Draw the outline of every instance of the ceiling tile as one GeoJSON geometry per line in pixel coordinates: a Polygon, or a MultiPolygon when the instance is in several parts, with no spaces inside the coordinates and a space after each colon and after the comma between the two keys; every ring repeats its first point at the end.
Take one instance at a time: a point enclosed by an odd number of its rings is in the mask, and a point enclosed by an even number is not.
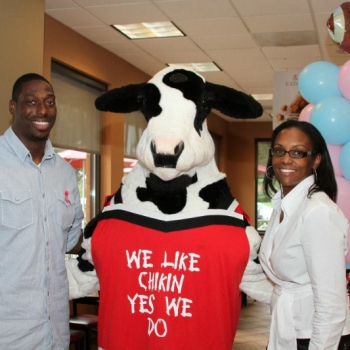
{"type": "Polygon", "coordinates": [[[275,71],[282,70],[295,70],[302,69],[309,64],[313,62],[319,61],[321,60],[321,56],[310,58],[312,57],[302,57],[298,58],[291,58],[277,59],[279,58],[274,59],[270,59],[270,61],[275,71]]]}
{"type": "Polygon", "coordinates": [[[339,49],[335,46],[325,46],[324,49],[324,59],[335,64],[340,65],[341,65],[347,62],[350,58],[349,54],[347,54],[340,49],[339,49]]]}
{"type": "MultiPolygon", "coordinates": [[[[83,7],[98,6],[111,5],[122,4],[137,3],[150,2],[150,0],[74,0],[76,3],[83,7]]],[[[61,0],[57,0],[59,1],[61,0]]]]}
{"type": "Polygon", "coordinates": [[[323,52],[325,55],[335,57],[340,57],[345,59],[350,59],[350,58],[349,54],[344,51],[336,45],[334,44],[332,45],[324,45],[322,46],[323,52]]]}
{"type": "Polygon", "coordinates": [[[167,21],[168,19],[154,4],[150,3],[129,3],[125,4],[111,5],[106,6],[92,7],[85,7],[90,13],[99,18],[105,23],[110,25],[117,24],[128,24],[145,22],[162,21],[167,21]]]}
{"type": "Polygon", "coordinates": [[[204,0],[186,0],[182,1],[160,1],[156,2],[157,6],[171,19],[177,21],[189,20],[208,19],[219,19],[233,17],[237,17],[237,14],[233,7],[228,0],[202,1],[204,0]]]}
{"type": "Polygon", "coordinates": [[[204,50],[216,50],[239,49],[256,48],[256,43],[250,34],[243,34],[241,35],[220,35],[212,36],[214,35],[208,36],[192,36],[192,40],[201,48],[204,50]]]}
{"type": "Polygon", "coordinates": [[[262,49],[263,52],[268,59],[273,58],[283,58],[281,59],[290,58],[310,57],[313,58],[320,57],[320,50],[318,45],[312,45],[308,46],[304,46],[282,47],[266,47],[262,49]]]}
{"type": "Polygon", "coordinates": [[[283,15],[267,16],[263,16],[245,17],[244,20],[247,25],[252,33],[259,33],[280,32],[293,31],[314,30],[312,18],[310,14],[301,14],[297,15],[283,15]]]}
{"type": "Polygon", "coordinates": [[[309,0],[311,3],[315,13],[317,13],[322,12],[327,13],[330,15],[334,10],[336,8],[342,4],[344,2],[337,0],[309,0]]]}
{"type": "Polygon", "coordinates": [[[145,53],[139,53],[137,54],[120,54],[119,56],[129,63],[137,67],[151,76],[155,74],[159,71],[167,67],[165,64],[163,64],[151,56],[145,53]]]}
{"type": "Polygon", "coordinates": [[[70,0],[45,0],[45,8],[46,10],[51,9],[68,8],[72,8],[79,7],[74,1],[70,0]]]}
{"type": "Polygon", "coordinates": [[[344,64],[349,61],[349,57],[345,58],[347,57],[342,57],[338,56],[340,57],[333,56],[327,57],[326,55],[326,60],[327,60],[332,63],[340,67],[341,66],[344,64]]]}
{"type": "Polygon", "coordinates": [[[133,43],[137,46],[149,53],[163,52],[174,51],[191,51],[198,50],[198,47],[187,37],[174,37],[172,38],[166,38],[146,39],[134,40],[133,43]]]}
{"type": "Polygon", "coordinates": [[[314,45],[318,43],[317,35],[314,30],[309,30],[307,31],[296,31],[264,33],[255,33],[254,36],[261,47],[286,47],[295,46],[310,45],[314,45]]]}
{"type": "Polygon", "coordinates": [[[98,43],[114,41],[128,41],[128,39],[123,35],[111,27],[106,25],[102,26],[88,27],[83,27],[75,28],[76,31],[80,34],[92,41],[98,43]]]}
{"type": "Polygon", "coordinates": [[[95,17],[82,8],[73,8],[71,9],[63,9],[47,10],[46,13],[60,22],[69,27],[77,27],[96,26],[104,24],[95,17]]]}
{"type": "Polygon", "coordinates": [[[271,86],[249,87],[248,93],[253,94],[273,94],[273,86],[269,85],[271,86]]]}
{"type": "Polygon", "coordinates": [[[110,42],[102,42],[98,44],[102,47],[103,47],[108,50],[117,55],[124,54],[140,54],[144,53],[139,47],[135,46],[132,42],[128,41],[122,41],[124,42],[119,41],[117,42],[114,41],[110,42]]]}
{"type": "Polygon", "coordinates": [[[201,73],[201,74],[208,82],[217,84],[230,87],[235,89],[240,91],[240,87],[233,81],[231,77],[229,77],[225,72],[219,71],[221,72],[213,72],[201,73]]]}
{"type": "Polygon", "coordinates": [[[275,15],[295,14],[310,13],[308,2],[309,1],[303,0],[246,0],[232,0],[232,2],[239,13],[242,17],[252,16],[275,15]]]}
{"type": "Polygon", "coordinates": [[[179,27],[186,35],[191,36],[206,36],[234,34],[248,34],[247,29],[239,18],[226,18],[222,19],[218,19],[196,20],[182,21],[180,20],[176,23],[179,27]]]}
{"type": "Polygon", "coordinates": [[[209,50],[207,51],[210,56],[211,57],[215,60],[230,60],[233,62],[237,60],[256,60],[263,59],[265,58],[261,50],[257,48],[253,48],[251,49],[229,50],[209,50]]]}
{"type": "Polygon", "coordinates": [[[234,77],[234,79],[240,87],[241,86],[244,90],[248,90],[251,87],[260,87],[273,86],[273,71],[272,69],[268,70],[264,70],[254,69],[252,70],[243,70],[239,72],[235,72],[234,77]]]}
{"type": "Polygon", "coordinates": [[[234,73],[237,72],[244,70],[247,71],[256,69],[267,70],[271,69],[271,66],[269,62],[265,59],[249,60],[250,59],[244,60],[234,60],[230,59],[232,60],[218,60],[217,63],[222,69],[229,71],[231,76],[234,77],[234,73]]]}
{"type": "Polygon", "coordinates": [[[206,62],[210,61],[210,59],[206,54],[199,50],[194,50],[196,51],[190,51],[168,52],[158,52],[154,54],[154,57],[158,59],[160,62],[167,63],[186,63],[190,62],[195,63],[202,62],[206,62]]]}

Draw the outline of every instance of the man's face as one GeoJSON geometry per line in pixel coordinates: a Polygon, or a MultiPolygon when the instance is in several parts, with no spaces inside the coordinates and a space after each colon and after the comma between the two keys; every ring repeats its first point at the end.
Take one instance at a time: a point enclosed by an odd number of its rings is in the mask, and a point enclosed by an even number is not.
{"type": "Polygon", "coordinates": [[[17,101],[10,100],[9,109],[13,117],[12,127],[15,133],[25,145],[29,142],[41,142],[47,139],[51,130],[55,123],[57,110],[54,93],[50,85],[44,81],[40,80],[33,80],[23,84],[19,95],[17,101]]]}

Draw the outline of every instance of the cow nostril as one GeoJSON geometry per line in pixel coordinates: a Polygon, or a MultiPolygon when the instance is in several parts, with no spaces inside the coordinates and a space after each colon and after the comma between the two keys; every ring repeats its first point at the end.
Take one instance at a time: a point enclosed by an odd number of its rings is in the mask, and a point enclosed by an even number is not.
{"type": "Polygon", "coordinates": [[[165,146],[164,149],[162,147],[158,147],[163,150],[161,151],[158,149],[159,152],[157,152],[157,143],[153,139],[150,144],[150,146],[154,162],[155,167],[162,168],[176,168],[177,162],[184,149],[184,142],[180,141],[174,148],[168,147],[168,150],[165,146]]]}
{"type": "Polygon", "coordinates": [[[184,142],[182,141],[175,147],[174,151],[175,155],[181,154],[184,149],[184,142]]]}
{"type": "Polygon", "coordinates": [[[151,144],[151,150],[152,154],[156,154],[156,145],[154,141],[152,139],[151,144]]]}

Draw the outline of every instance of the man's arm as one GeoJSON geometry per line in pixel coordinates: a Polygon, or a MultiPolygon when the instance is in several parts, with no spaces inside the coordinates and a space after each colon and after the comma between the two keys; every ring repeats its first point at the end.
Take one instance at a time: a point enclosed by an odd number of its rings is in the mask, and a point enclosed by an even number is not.
{"type": "Polygon", "coordinates": [[[81,249],[81,245],[83,241],[83,232],[81,229],[81,233],[79,239],[77,243],[71,250],[66,253],[68,254],[78,254],[81,249]]]}

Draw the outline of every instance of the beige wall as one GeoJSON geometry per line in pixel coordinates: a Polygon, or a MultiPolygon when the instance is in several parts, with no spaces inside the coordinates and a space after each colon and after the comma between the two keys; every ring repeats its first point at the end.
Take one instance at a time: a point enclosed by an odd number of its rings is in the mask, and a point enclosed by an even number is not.
{"type": "Polygon", "coordinates": [[[1,115],[0,122],[0,135],[7,129],[11,122],[11,117],[8,109],[9,101],[11,97],[12,87],[16,79],[24,73],[33,72],[42,74],[43,68],[44,18],[44,0],[0,0],[0,30],[1,34],[0,47],[0,75],[1,79],[0,90],[0,111],[1,115]]]}
{"type": "Polygon", "coordinates": [[[229,142],[227,154],[227,178],[233,194],[237,199],[251,218],[252,224],[255,224],[255,166],[255,139],[270,138],[272,134],[272,122],[256,122],[236,123],[234,122],[229,124],[229,129],[228,134],[229,142]]]}
{"type": "Polygon", "coordinates": [[[221,137],[220,144],[219,154],[218,167],[221,172],[226,173],[227,171],[227,164],[228,138],[228,122],[222,118],[211,112],[207,119],[208,129],[212,132],[220,136],[221,137]]]}
{"type": "MultiPolygon", "coordinates": [[[[54,60],[107,84],[109,88],[119,87],[127,84],[136,83],[147,81],[150,77],[133,66],[113,54],[93,43],[49,16],[45,16],[44,64],[44,74],[49,80],[51,68],[51,61],[54,60]]],[[[124,127],[124,119],[122,114],[104,113],[102,120],[101,175],[101,205],[103,202],[103,198],[118,189],[123,173],[124,139],[123,133],[124,127]]]]}
{"type": "Polygon", "coordinates": [[[251,218],[251,223],[255,225],[255,156],[255,139],[271,138],[272,132],[272,122],[228,122],[212,113],[208,118],[208,128],[212,131],[221,136],[221,146],[219,161],[220,167],[220,171],[226,173],[229,186],[233,195],[239,202],[251,218]]]}

